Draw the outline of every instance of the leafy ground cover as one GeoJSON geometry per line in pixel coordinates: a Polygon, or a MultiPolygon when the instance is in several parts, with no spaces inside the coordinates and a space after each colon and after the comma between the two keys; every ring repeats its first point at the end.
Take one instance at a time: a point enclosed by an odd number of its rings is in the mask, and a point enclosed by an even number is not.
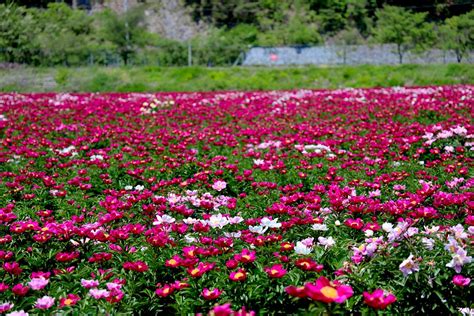
{"type": "Polygon", "coordinates": [[[13,315],[62,313],[83,314],[147,313],[233,315],[272,314],[343,314],[472,313],[472,248],[474,229],[474,199],[472,174],[474,86],[436,86],[421,88],[399,88],[206,93],[114,94],[0,94],[0,202],[0,312],[13,315]]]}
{"type": "Polygon", "coordinates": [[[43,68],[21,67],[0,70],[0,91],[7,92],[133,92],[178,91],[267,90],[316,89],[327,88],[360,87],[417,86],[435,85],[474,84],[474,64],[447,64],[445,65],[370,65],[330,67],[277,67],[273,68],[257,67],[229,67],[225,68],[191,67],[115,67],[43,68]]]}

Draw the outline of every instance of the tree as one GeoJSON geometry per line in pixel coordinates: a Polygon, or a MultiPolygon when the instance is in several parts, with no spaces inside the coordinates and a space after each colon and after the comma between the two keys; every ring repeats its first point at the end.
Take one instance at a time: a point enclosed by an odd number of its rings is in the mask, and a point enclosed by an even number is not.
{"type": "Polygon", "coordinates": [[[347,60],[347,55],[351,48],[351,46],[360,44],[364,42],[364,39],[356,28],[352,27],[352,28],[348,27],[343,30],[337,33],[332,39],[335,44],[339,45],[341,49],[338,53],[343,59],[343,64],[346,64],[347,60]]]}
{"type": "Polygon", "coordinates": [[[420,52],[428,48],[432,43],[434,39],[433,25],[425,21],[427,13],[413,13],[401,7],[385,6],[376,12],[377,22],[374,32],[375,38],[381,43],[390,43],[396,45],[400,64],[403,63],[403,58],[406,52],[412,50],[420,52]]]}
{"type": "Polygon", "coordinates": [[[455,52],[458,63],[460,63],[465,55],[470,51],[474,49],[474,10],[473,10],[465,14],[447,19],[444,24],[440,28],[440,41],[442,44],[442,48],[452,50],[455,52]]]}
{"type": "Polygon", "coordinates": [[[38,32],[38,23],[31,11],[23,7],[19,7],[15,5],[0,5],[0,55],[6,62],[13,62],[28,63],[37,62],[38,52],[38,48],[34,39],[38,32]]]}
{"type": "Polygon", "coordinates": [[[84,11],[78,10],[74,10],[65,3],[49,3],[47,10],[37,10],[39,34],[36,39],[41,49],[42,54],[48,63],[57,64],[82,64],[87,59],[88,53],[88,47],[91,42],[91,36],[93,32],[92,20],[84,11]]]}
{"type": "Polygon", "coordinates": [[[143,20],[143,9],[139,7],[136,7],[122,14],[118,14],[110,10],[106,10],[97,17],[101,25],[101,32],[102,39],[109,42],[114,45],[125,64],[129,63],[131,57],[139,47],[143,47],[147,43],[148,34],[142,22],[143,20]]]}

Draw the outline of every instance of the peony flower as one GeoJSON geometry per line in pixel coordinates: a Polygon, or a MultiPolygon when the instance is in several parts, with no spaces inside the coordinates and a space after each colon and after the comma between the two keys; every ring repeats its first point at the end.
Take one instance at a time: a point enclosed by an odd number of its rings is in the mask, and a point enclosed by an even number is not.
{"type": "Polygon", "coordinates": [[[404,276],[405,277],[415,272],[419,271],[419,267],[417,263],[413,261],[413,256],[411,253],[410,256],[401,263],[399,267],[400,271],[402,271],[402,272],[404,276]]]}
{"type": "Polygon", "coordinates": [[[325,224],[313,224],[312,226],[312,230],[317,231],[327,231],[328,229],[327,225],[325,224]]]}
{"type": "Polygon", "coordinates": [[[207,222],[209,226],[213,228],[217,228],[221,229],[225,226],[229,224],[229,222],[228,218],[219,213],[220,214],[214,215],[212,215],[207,222]]]}
{"type": "Polygon", "coordinates": [[[47,296],[43,296],[42,298],[38,298],[35,304],[35,308],[42,309],[47,309],[51,308],[54,304],[55,300],[53,297],[47,296]]]}
{"type": "Polygon", "coordinates": [[[44,288],[49,282],[49,280],[42,277],[38,277],[40,278],[32,278],[30,282],[28,284],[32,290],[40,290],[44,288]]]}
{"type": "Polygon", "coordinates": [[[325,248],[326,249],[333,247],[335,244],[335,240],[331,237],[326,238],[321,236],[319,237],[318,238],[319,244],[325,248]]]}
{"type": "Polygon", "coordinates": [[[290,295],[295,297],[302,298],[306,297],[306,293],[305,288],[304,286],[298,287],[293,286],[289,286],[285,288],[285,291],[290,295]]]}
{"type": "Polygon", "coordinates": [[[461,248],[460,248],[453,254],[452,259],[446,266],[452,268],[457,272],[455,273],[460,273],[464,264],[469,263],[473,260],[471,256],[467,256],[467,251],[461,248]]]}
{"type": "Polygon", "coordinates": [[[221,181],[219,180],[215,182],[214,183],[212,186],[213,189],[220,192],[221,191],[225,189],[227,185],[228,184],[224,181],[221,181]]]}
{"type": "Polygon", "coordinates": [[[88,289],[93,288],[95,288],[99,286],[99,281],[95,280],[91,280],[81,279],[81,284],[84,288],[88,289]]]}
{"type": "Polygon", "coordinates": [[[0,313],[4,313],[8,311],[13,308],[14,304],[12,303],[7,302],[7,303],[0,304],[0,313]]]}
{"type": "Polygon", "coordinates": [[[258,226],[249,226],[249,231],[253,233],[262,234],[264,234],[268,229],[268,227],[265,227],[261,225],[256,225],[258,226]]]}
{"type": "Polygon", "coordinates": [[[344,226],[345,225],[348,227],[359,230],[362,229],[364,223],[363,222],[361,218],[355,218],[357,219],[349,218],[344,222],[344,226]]]}
{"type": "Polygon", "coordinates": [[[383,309],[387,308],[387,306],[393,303],[397,300],[396,298],[393,294],[383,291],[385,290],[380,289],[376,289],[373,293],[365,292],[363,293],[364,299],[364,303],[371,307],[375,309],[383,309]]]}
{"type": "Polygon", "coordinates": [[[240,269],[237,271],[231,272],[229,276],[229,279],[233,281],[245,281],[247,277],[247,274],[245,270],[244,269],[240,269]]]}
{"type": "Polygon", "coordinates": [[[242,249],[241,253],[234,256],[234,259],[237,260],[237,261],[245,264],[246,263],[250,263],[255,261],[256,257],[256,253],[255,251],[251,251],[247,249],[242,249]]]}
{"type": "Polygon", "coordinates": [[[319,277],[315,283],[305,283],[305,290],[306,296],[314,300],[329,303],[335,302],[336,303],[342,303],[353,295],[353,291],[351,287],[347,285],[343,285],[336,281],[331,282],[327,278],[323,277],[319,277]]]}
{"type": "Polygon", "coordinates": [[[288,271],[283,268],[282,264],[277,264],[270,267],[265,267],[264,270],[268,275],[269,277],[274,278],[280,278],[284,276],[287,272],[288,271]]]}
{"type": "Polygon", "coordinates": [[[96,299],[107,298],[109,296],[110,292],[104,289],[91,289],[90,288],[89,293],[92,297],[96,299]]]}
{"type": "Polygon", "coordinates": [[[295,253],[299,255],[307,255],[312,252],[312,247],[309,247],[305,245],[301,242],[297,242],[295,247],[294,248],[295,253]]]}
{"type": "Polygon", "coordinates": [[[169,285],[166,285],[161,288],[157,288],[155,291],[155,294],[161,297],[166,297],[170,295],[174,292],[175,288],[169,285]]]}
{"type": "Polygon", "coordinates": [[[137,272],[143,272],[148,271],[149,268],[148,267],[146,263],[142,261],[138,261],[134,262],[126,262],[122,265],[125,270],[129,270],[137,272]]]}
{"type": "Polygon", "coordinates": [[[295,261],[295,266],[305,271],[314,271],[319,272],[323,269],[323,265],[319,264],[318,265],[315,261],[310,258],[300,258],[295,261]]]}
{"type": "Polygon", "coordinates": [[[201,293],[204,299],[208,300],[212,300],[216,299],[221,295],[222,291],[216,288],[215,288],[211,290],[207,288],[204,288],[201,293]]]}
{"type": "Polygon", "coordinates": [[[15,311],[7,314],[4,316],[29,316],[29,314],[23,310],[19,310],[21,311],[15,311]]]}
{"type": "Polygon", "coordinates": [[[61,298],[59,302],[59,307],[61,308],[69,306],[74,306],[80,299],[80,297],[78,295],[74,294],[68,294],[65,298],[61,298]]]}
{"type": "Polygon", "coordinates": [[[28,286],[24,286],[21,284],[17,284],[12,287],[12,291],[15,295],[20,296],[25,296],[28,292],[30,288],[28,286]]]}
{"type": "Polygon", "coordinates": [[[228,316],[233,315],[234,311],[230,308],[230,303],[228,303],[221,305],[217,305],[209,312],[209,316],[228,316]]]}
{"type": "Polygon", "coordinates": [[[261,224],[262,226],[270,228],[279,228],[283,225],[280,223],[278,223],[278,218],[272,220],[266,217],[264,217],[263,219],[262,217],[261,224]]]}
{"type": "Polygon", "coordinates": [[[164,214],[166,215],[159,216],[161,215],[156,215],[156,219],[155,220],[153,223],[153,225],[160,225],[164,223],[169,224],[171,224],[175,222],[177,220],[171,216],[164,214]]]}
{"type": "Polygon", "coordinates": [[[464,287],[469,285],[471,280],[470,278],[462,276],[463,275],[455,275],[452,280],[453,283],[457,286],[464,287]]]}

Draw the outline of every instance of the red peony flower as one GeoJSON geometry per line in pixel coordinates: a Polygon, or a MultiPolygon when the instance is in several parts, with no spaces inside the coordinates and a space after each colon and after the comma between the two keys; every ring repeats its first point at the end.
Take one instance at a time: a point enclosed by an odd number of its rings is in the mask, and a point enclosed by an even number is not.
{"type": "Polygon", "coordinates": [[[78,295],[74,294],[68,294],[65,298],[61,298],[59,302],[59,307],[61,308],[69,306],[74,306],[80,299],[80,297],[78,295]]]}
{"type": "Polygon", "coordinates": [[[244,269],[240,269],[237,271],[231,272],[230,277],[229,275],[230,280],[235,281],[245,281],[247,277],[247,274],[245,270],[244,269]]]}

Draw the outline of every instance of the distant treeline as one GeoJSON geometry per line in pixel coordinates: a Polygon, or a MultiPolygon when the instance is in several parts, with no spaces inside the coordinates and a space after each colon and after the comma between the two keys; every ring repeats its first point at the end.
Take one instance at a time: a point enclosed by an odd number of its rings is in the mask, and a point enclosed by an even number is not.
{"type": "MultiPolygon", "coordinates": [[[[148,0],[122,14],[107,10],[91,14],[85,10],[77,10],[79,0],[60,3],[49,1],[26,1],[13,1],[0,5],[0,61],[12,63],[25,63],[35,65],[64,65],[69,66],[118,63],[125,64],[154,64],[162,66],[176,66],[188,64],[191,60],[194,65],[230,65],[251,46],[280,46],[329,44],[346,45],[380,43],[396,43],[396,50],[401,63],[406,52],[422,52],[432,48],[454,51],[459,62],[470,51],[474,49],[474,13],[472,1],[387,1],[365,0],[297,0],[290,1],[264,0],[245,1],[241,0],[186,0],[185,4],[189,7],[194,20],[204,22],[209,26],[207,31],[185,43],[163,38],[147,31],[143,14],[145,8],[150,5],[159,5],[159,1],[148,0]]],[[[94,1],[81,1],[90,5],[94,1]]]]}

